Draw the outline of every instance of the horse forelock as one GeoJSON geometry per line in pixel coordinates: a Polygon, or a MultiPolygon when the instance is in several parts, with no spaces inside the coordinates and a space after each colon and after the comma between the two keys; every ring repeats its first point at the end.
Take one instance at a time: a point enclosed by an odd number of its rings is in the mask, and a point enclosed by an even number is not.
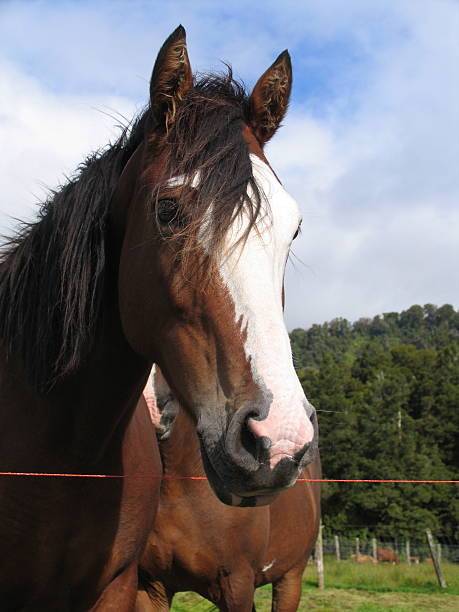
{"type": "MultiPolygon", "coordinates": [[[[147,168],[145,175],[149,185],[153,208],[169,188],[176,187],[174,196],[178,201],[180,214],[184,223],[163,238],[173,243],[177,258],[187,271],[199,269],[201,274],[211,273],[225,255],[226,236],[233,223],[243,214],[248,221],[244,232],[239,241],[244,241],[257,222],[264,208],[262,195],[254,178],[246,134],[248,119],[248,97],[242,85],[233,79],[230,67],[226,73],[221,75],[207,75],[198,77],[177,108],[174,123],[170,125],[163,142],[159,146],[162,154],[160,175],[155,167],[147,168]],[[205,266],[200,255],[203,245],[206,256],[205,266]]],[[[152,153],[158,160],[158,134],[153,132],[151,137],[152,153]]]]}

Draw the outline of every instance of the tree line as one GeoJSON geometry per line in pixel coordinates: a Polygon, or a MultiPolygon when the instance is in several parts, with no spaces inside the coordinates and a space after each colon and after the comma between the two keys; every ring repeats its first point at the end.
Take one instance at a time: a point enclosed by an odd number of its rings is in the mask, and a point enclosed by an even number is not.
{"type": "MultiPolygon", "coordinates": [[[[364,479],[459,480],[459,313],[449,303],[440,307],[428,304],[424,306],[415,305],[400,313],[392,312],[351,322],[341,318],[307,329],[294,329],[290,335],[297,372],[307,396],[318,411],[323,472],[326,478],[364,479]]],[[[428,527],[444,542],[459,539],[459,504],[458,485],[326,483],[322,490],[324,524],[327,532],[395,538],[409,536],[428,527]]]]}

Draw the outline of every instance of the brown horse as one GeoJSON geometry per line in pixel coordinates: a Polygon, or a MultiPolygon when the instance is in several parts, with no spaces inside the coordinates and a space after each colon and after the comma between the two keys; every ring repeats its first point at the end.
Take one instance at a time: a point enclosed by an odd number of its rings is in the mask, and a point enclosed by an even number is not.
{"type": "Polygon", "coordinates": [[[373,557],[369,555],[357,554],[359,555],[353,554],[352,553],[351,558],[355,559],[356,562],[361,564],[364,563],[368,563],[377,564],[377,560],[373,557]]]}
{"type": "MultiPolygon", "coordinates": [[[[249,98],[229,74],[193,80],[182,26],[161,47],[151,78],[149,106],[115,144],[84,162],[77,175],[45,202],[37,222],[24,226],[5,248],[0,270],[0,471],[123,475],[159,475],[160,467],[144,404],[135,409],[153,362],[159,363],[170,385],[196,424],[206,471],[215,492],[228,504],[251,505],[268,503],[281,489],[292,484],[315,453],[314,416],[295,375],[282,312],[283,272],[289,248],[300,221],[298,207],[281,186],[263,156],[262,146],[275,132],[287,109],[291,78],[289,57],[285,52],[262,77],[249,98]]],[[[0,476],[0,604],[3,611],[131,610],[137,590],[137,561],[150,530],[158,484],[151,478],[108,479],[0,476]]]]}
{"type": "Polygon", "coordinates": [[[389,563],[396,564],[399,562],[398,556],[397,556],[396,552],[391,549],[377,548],[377,557],[376,557],[378,562],[385,562],[389,563]]]}
{"type": "MultiPolygon", "coordinates": [[[[270,583],[274,586],[272,609],[278,612],[294,612],[299,606],[302,576],[317,535],[320,513],[320,492],[318,483],[302,482],[285,491],[268,507],[247,509],[226,507],[216,499],[206,481],[181,479],[187,476],[204,476],[199,450],[199,444],[192,422],[173,397],[159,369],[155,366],[154,385],[148,384],[144,392],[154,421],[162,441],[160,447],[165,473],[156,520],[140,564],[140,586],[136,612],[169,610],[173,595],[179,591],[195,591],[211,601],[221,610],[232,612],[254,611],[253,600],[255,587],[270,583]]],[[[305,478],[320,478],[320,463],[318,458],[301,474],[305,478]]]]}

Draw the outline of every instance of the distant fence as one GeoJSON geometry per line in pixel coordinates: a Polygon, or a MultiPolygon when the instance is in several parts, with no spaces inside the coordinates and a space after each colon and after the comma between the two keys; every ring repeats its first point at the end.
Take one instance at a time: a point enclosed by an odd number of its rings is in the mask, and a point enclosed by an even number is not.
{"type": "MultiPolygon", "coordinates": [[[[359,553],[362,555],[374,556],[375,544],[372,537],[364,538],[358,538],[339,535],[323,538],[323,549],[324,555],[337,557],[337,546],[339,558],[343,560],[350,559],[352,555],[359,553]]],[[[376,548],[383,549],[387,549],[395,552],[400,562],[408,562],[408,551],[412,562],[424,562],[428,559],[431,559],[431,555],[424,533],[420,537],[405,539],[382,539],[376,538],[376,548]]],[[[459,544],[449,544],[437,544],[439,556],[441,560],[459,564],[459,544]]]]}

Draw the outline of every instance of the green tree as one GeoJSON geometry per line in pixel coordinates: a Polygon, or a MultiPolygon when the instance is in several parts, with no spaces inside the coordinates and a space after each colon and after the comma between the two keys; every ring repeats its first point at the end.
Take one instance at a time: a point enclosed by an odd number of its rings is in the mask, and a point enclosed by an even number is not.
{"type": "MultiPolygon", "coordinates": [[[[345,319],[335,319],[328,323],[292,332],[292,345],[296,362],[302,365],[298,372],[306,394],[319,411],[320,443],[324,475],[331,478],[356,479],[459,480],[459,315],[450,304],[439,307],[429,304],[423,307],[416,305],[401,313],[388,313],[351,324],[345,319]]],[[[395,538],[429,527],[445,537],[457,537],[458,506],[456,485],[380,484],[360,483],[330,484],[323,487],[323,511],[325,523],[330,529],[347,533],[370,533],[395,538]]]]}

